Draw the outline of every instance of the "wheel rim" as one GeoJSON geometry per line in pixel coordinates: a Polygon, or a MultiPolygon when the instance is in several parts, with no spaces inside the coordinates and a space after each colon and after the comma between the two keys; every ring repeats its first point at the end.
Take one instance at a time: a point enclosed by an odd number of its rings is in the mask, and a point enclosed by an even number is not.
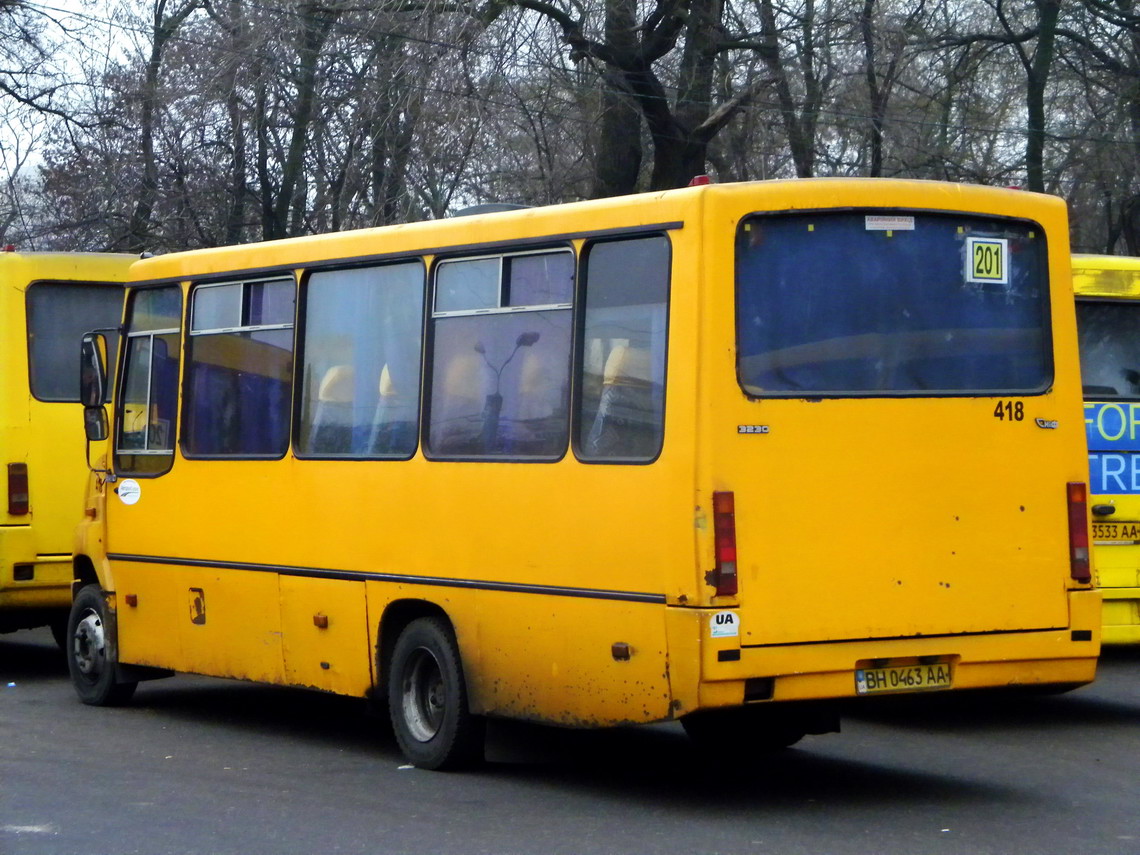
{"type": "Polygon", "coordinates": [[[73,659],[80,673],[90,682],[97,682],[105,667],[106,656],[105,647],[105,634],[102,618],[93,610],[87,610],[76,625],[73,640],[73,659]]]}
{"type": "Polygon", "coordinates": [[[412,736],[419,742],[429,742],[439,731],[446,712],[445,685],[439,662],[430,650],[420,647],[411,654],[402,684],[402,703],[403,717],[412,736]]]}

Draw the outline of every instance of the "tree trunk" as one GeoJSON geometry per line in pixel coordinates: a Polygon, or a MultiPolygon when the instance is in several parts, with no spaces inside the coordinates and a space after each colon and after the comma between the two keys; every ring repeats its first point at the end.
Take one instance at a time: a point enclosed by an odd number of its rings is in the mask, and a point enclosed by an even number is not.
{"type": "Polygon", "coordinates": [[[308,147],[312,121],[315,110],[319,63],[322,49],[332,27],[339,16],[339,11],[308,2],[300,5],[299,14],[302,29],[298,59],[297,99],[292,118],[292,132],[282,171],[282,180],[272,207],[266,237],[271,238],[286,237],[290,232],[289,216],[292,210],[294,223],[299,221],[296,210],[298,202],[295,196],[302,187],[302,175],[305,153],[308,147]]]}
{"type": "Polygon", "coordinates": [[[243,0],[230,0],[227,26],[232,53],[224,71],[228,80],[226,102],[232,152],[229,182],[230,203],[224,227],[225,243],[230,244],[240,243],[244,236],[245,222],[247,153],[245,131],[238,83],[241,59],[246,54],[248,39],[242,4],[243,0]]]}
{"type": "Polygon", "coordinates": [[[117,243],[116,249],[139,253],[146,249],[152,223],[152,217],[158,197],[158,175],[154,144],[154,137],[159,95],[159,80],[165,46],[186,18],[198,8],[197,0],[193,0],[169,17],[166,17],[167,0],[156,0],[153,9],[153,19],[151,52],[146,66],[140,99],[141,103],[139,135],[142,164],[142,176],[134,208],[129,221],[127,232],[117,243]]]}
{"type": "Polygon", "coordinates": [[[1055,52],[1055,40],[1061,0],[1036,0],[1039,19],[1039,31],[1036,48],[1031,61],[1027,66],[1027,120],[1026,166],[1028,189],[1037,192],[1045,192],[1044,168],[1044,150],[1046,138],[1045,91],[1055,52]]]}
{"type": "Polygon", "coordinates": [[[865,75],[867,83],[871,115],[869,176],[880,177],[882,173],[883,149],[883,128],[886,104],[885,91],[880,88],[875,61],[875,38],[873,17],[876,0],[864,0],[860,21],[860,25],[864,47],[865,75]]]}
{"type": "MultiPolygon", "coordinates": [[[[630,99],[618,70],[610,65],[606,71],[598,142],[595,150],[593,184],[590,197],[599,198],[630,194],[636,191],[642,159],[641,130],[641,113],[630,99]]],[[[636,52],[637,0],[607,0],[604,29],[606,42],[629,56],[636,52]]]]}
{"type": "MultiPolygon", "coordinates": [[[[781,115],[797,177],[812,177],[814,173],[814,138],[815,120],[812,110],[812,90],[811,79],[807,80],[808,102],[804,105],[802,117],[798,111],[792,92],[789,75],[781,57],[774,8],[771,0],[761,0],[760,7],[762,31],[762,43],[759,54],[773,77],[781,115]]],[[[814,5],[810,0],[807,4],[808,16],[805,20],[805,51],[812,36],[808,22],[814,5]]]]}

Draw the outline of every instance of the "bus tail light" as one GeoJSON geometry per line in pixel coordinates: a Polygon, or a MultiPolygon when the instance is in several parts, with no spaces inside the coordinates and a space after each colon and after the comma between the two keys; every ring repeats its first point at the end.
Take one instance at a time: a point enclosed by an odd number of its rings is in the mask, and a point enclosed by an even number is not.
{"type": "Polygon", "coordinates": [[[1074,580],[1081,583],[1089,583],[1091,579],[1091,570],[1089,552],[1089,538],[1087,514],[1087,488],[1084,482],[1068,482],[1067,493],[1071,575],[1074,580]]]}
{"type": "Polygon", "coordinates": [[[737,594],[738,590],[734,497],[733,492],[713,492],[715,554],[716,563],[713,578],[709,581],[716,587],[715,596],[732,596],[737,594]]]}
{"type": "Polygon", "coordinates": [[[8,514],[14,516],[28,515],[29,511],[29,487],[27,463],[9,463],[7,467],[8,475],[8,514]]]}

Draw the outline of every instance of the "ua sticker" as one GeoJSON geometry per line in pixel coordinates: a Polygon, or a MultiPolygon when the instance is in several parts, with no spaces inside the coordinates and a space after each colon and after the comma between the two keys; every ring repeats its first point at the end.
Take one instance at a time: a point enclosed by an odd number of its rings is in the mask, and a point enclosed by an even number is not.
{"type": "Polygon", "coordinates": [[[739,634],[739,617],[735,612],[729,611],[722,611],[711,616],[710,621],[710,633],[712,638],[737,637],[739,634]]]}

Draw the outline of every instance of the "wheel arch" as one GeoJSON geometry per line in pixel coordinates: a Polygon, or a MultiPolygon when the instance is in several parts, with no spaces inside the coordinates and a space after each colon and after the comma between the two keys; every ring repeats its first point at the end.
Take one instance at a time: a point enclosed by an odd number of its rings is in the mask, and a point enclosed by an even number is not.
{"type": "Polygon", "coordinates": [[[75,554],[73,560],[72,601],[80,590],[90,584],[102,585],[99,575],[91,558],[84,554],[75,554]]]}

